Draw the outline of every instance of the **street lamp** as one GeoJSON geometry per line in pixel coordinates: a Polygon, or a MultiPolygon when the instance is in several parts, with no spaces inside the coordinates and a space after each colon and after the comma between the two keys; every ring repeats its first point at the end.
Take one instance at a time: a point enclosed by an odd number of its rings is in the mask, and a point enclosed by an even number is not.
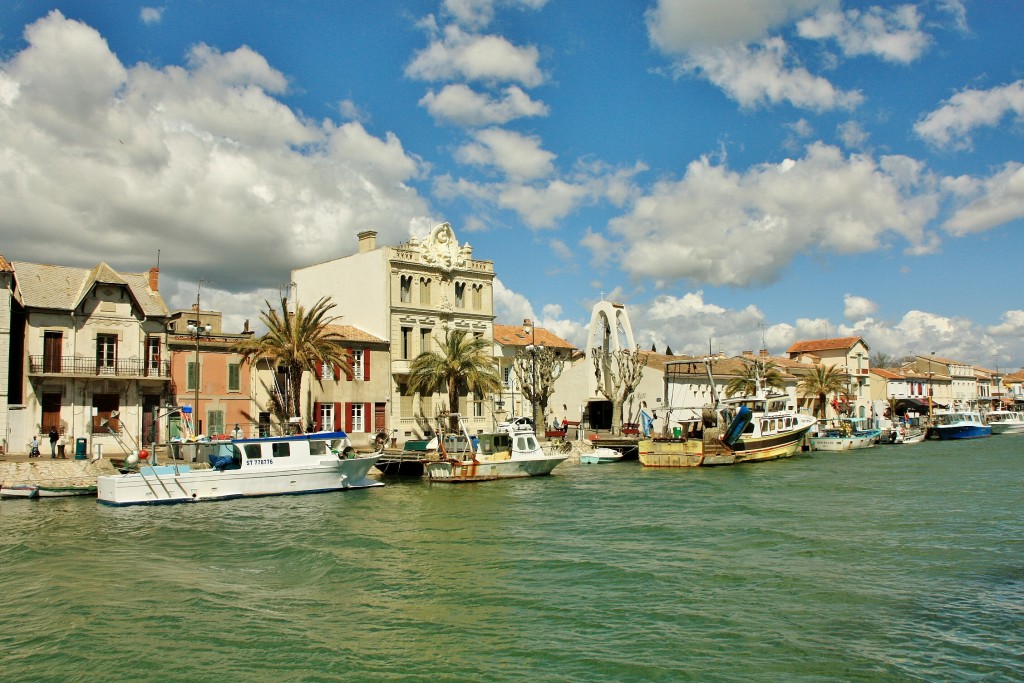
{"type": "Polygon", "coordinates": [[[211,335],[211,324],[201,325],[198,319],[199,315],[198,306],[197,302],[197,319],[194,324],[190,322],[187,327],[189,334],[195,338],[194,396],[193,413],[193,437],[198,437],[199,431],[199,397],[200,375],[200,341],[201,337],[211,335]]]}

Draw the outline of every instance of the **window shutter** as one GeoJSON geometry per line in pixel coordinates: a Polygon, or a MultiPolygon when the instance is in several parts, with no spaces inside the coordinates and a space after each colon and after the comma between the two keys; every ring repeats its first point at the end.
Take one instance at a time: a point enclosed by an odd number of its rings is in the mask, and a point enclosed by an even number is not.
{"type": "Polygon", "coordinates": [[[345,426],[345,431],[350,434],[352,429],[352,424],[351,403],[347,402],[344,404],[345,426]]]}
{"type": "Polygon", "coordinates": [[[320,402],[314,402],[313,406],[313,410],[315,427],[315,431],[322,431],[322,424],[321,422],[322,418],[320,408],[320,402]]]}
{"type": "Polygon", "coordinates": [[[372,415],[371,411],[372,405],[371,403],[363,403],[363,430],[367,433],[372,433],[373,431],[372,415]]]}
{"type": "Polygon", "coordinates": [[[333,373],[333,377],[335,381],[339,381],[341,377],[341,369],[340,365],[332,365],[333,373]]]}
{"type": "Polygon", "coordinates": [[[363,350],[363,378],[367,383],[370,379],[370,366],[371,352],[368,348],[363,350]]]}
{"type": "Polygon", "coordinates": [[[323,370],[323,361],[316,361],[316,379],[318,380],[322,378],[323,370]]]}
{"type": "Polygon", "coordinates": [[[347,348],[346,351],[350,359],[352,359],[350,362],[350,367],[353,371],[352,375],[347,375],[346,377],[348,381],[352,381],[354,376],[354,369],[353,364],[354,360],[353,349],[351,348],[347,348]]]}
{"type": "Polygon", "coordinates": [[[333,429],[336,431],[340,431],[342,428],[342,405],[339,401],[334,404],[334,422],[333,429]]]}

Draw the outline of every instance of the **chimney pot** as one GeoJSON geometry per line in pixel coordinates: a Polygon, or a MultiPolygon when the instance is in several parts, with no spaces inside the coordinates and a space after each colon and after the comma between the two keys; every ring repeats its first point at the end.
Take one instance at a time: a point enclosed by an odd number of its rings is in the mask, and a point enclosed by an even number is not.
{"type": "Polygon", "coordinates": [[[149,287],[152,291],[157,292],[158,290],[159,272],[159,268],[154,267],[149,269],[149,287]]]}

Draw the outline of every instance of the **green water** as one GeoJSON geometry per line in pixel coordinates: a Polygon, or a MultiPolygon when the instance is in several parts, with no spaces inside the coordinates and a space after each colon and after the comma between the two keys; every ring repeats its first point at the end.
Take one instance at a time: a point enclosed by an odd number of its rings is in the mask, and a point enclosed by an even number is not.
{"type": "Polygon", "coordinates": [[[560,466],[551,477],[453,486],[398,479],[384,488],[343,493],[158,507],[107,508],[90,499],[0,502],[0,679],[7,681],[751,681],[1024,681],[1024,438],[1001,436],[981,441],[888,446],[852,454],[818,453],[777,462],[702,470],[647,470],[636,462],[560,466]]]}

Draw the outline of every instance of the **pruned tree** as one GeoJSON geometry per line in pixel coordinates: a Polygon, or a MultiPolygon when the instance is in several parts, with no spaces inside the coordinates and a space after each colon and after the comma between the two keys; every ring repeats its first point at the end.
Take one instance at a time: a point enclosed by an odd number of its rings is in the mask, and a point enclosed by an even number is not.
{"type": "Polygon", "coordinates": [[[554,390],[554,383],[560,376],[565,366],[565,361],[559,358],[550,347],[538,346],[531,349],[519,349],[513,359],[513,370],[524,399],[530,401],[534,409],[535,428],[540,434],[550,398],[554,390]]]}
{"type": "Polygon", "coordinates": [[[593,360],[598,391],[612,403],[612,433],[621,433],[622,421],[622,407],[637,388],[643,376],[643,371],[647,364],[648,356],[638,350],[623,349],[612,352],[594,351],[593,360]]]}

